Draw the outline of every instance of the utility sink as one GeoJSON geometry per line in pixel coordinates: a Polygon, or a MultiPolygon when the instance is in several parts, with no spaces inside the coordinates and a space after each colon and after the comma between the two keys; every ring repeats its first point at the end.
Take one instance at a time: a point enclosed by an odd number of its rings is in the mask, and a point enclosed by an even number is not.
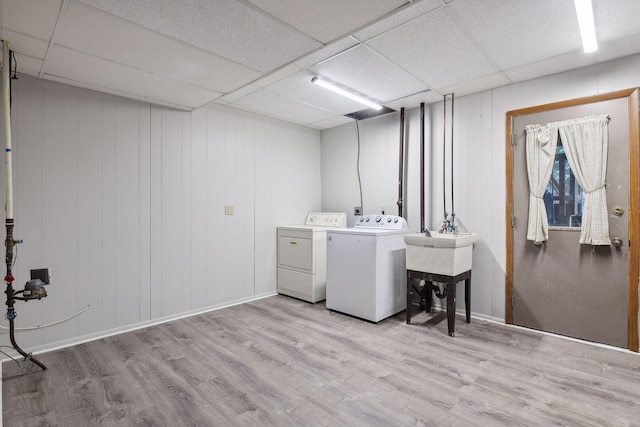
{"type": "Polygon", "coordinates": [[[431,233],[431,237],[427,237],[424,233],[408,234],[404,236],[406,247],[406,262],[407,270],[419,271],[450,276],[455,276],[470,270],[472,266],[472,255],[473,245],[478,239],[476,233],[441,234],[435,231],[431,233]]]}
{"type": "Polygon", "coordinates": [[[456,248],[471,245],[477,241],[477,233],[469,233],[443,234],[433,231],[430,237],[427,236],[423,233],[405,235],[405,243],[408,245],[412,245],[425,247],[444,248],[456,248]]]}

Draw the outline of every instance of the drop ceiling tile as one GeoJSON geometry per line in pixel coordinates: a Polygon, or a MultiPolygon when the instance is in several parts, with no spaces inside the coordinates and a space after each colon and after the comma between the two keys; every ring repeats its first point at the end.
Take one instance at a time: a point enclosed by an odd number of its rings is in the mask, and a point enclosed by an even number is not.
{"type": "Polygon", "coordinates": [[[640,20],[640,1],[634,0],[617,0],[613,3],[609,0],[592,0],[597,37],[599,44],[632,36],[638,33],[638,28],[640,20]]]}
{"type": "Polygon", "coordinates": [[[262,73],[205,51],[185,44],[96,9],[77,3],[71,3],[57,37],[58,44],[98,57],[173,79],[223,93],[230,92],[260,77],[262,73]]]}
{"type": "Polygon", "coordinates": [[[51,53],[45,68],[45,78],[62,78],[73,84],[77,82],[83,87],[89,87],[109,93],[115,93],[127,97],[165,104],[169,103],[192,109],[212,101],[221,95],[217,92],[168,79],[158,75],[122,65],[60,46],[56,46],[51,53]]]}
{"type": "Polygon", "coordinates": [[[30,56],[35,58],[44,59],[48,48],[49,43],[45,41],[5,28],[2,28],[2,39],[9,41],[9,48],[15,52],[30,56]]]}
{"type": "Polygon", "coordinates": [[[339,0],[249,0],[248,1],[265,11],[324,44],[349,34],[361,27],[382,17],[407,3],[407,0],[353,0],[347,1],[339,0]]]}
{"type": "Polygon", "coordinates": [[[640,34],[636,34],[631,36],[615,40],[609,41],[599,42],[599,47],[597,51],[593,53],[598,62],[603,62],[609,60],[631,55],[640,52],[640,34]]]}
{"type": "Polygon", "coordinates": [[[542,60],[522,66],[504,70],[504,74],[513,82],[521,82],[544,76],[558,73],[576,68],[590,65],[595,63],[595,55],[584,55],[582,49],[565,54],[542,60]]]}
{"type": "Polygon", "coordinates": [[[332,118],[312,123],[311,125],[321,130],[328,129],[340,126],[355,121],[352,118],[344,116],[337,116],[332,118]]]}
{"type": "Polygon", "coordinates": [[[233,107],[272,117],[291,122],[305,125],[327,119],[335,116],[335,113],[330,112],[316,108],[294,101],[279,94],[266,89],[262,89],[238,100],[230,104],[233,107]]]}
{"type": "Polygon", "coordinates": [[[451,18],[444,7],[417,18],[410,22],[371,40],[367,44],[431,87],[442,87],[469,80],[499,71],[496,67],[490,63],[465,35],[451,18]]]}
{"type": "Polygon", "coordinates": [[[370,39],[394,28],[398,26],[406,23],[424,14],[443,6],[442,0],[424,0],[420,1],[414,1],[410,6],[379,21],[353,34],[356,39],[362,42],[370,39]]]}
{"type": "Polygon", "coordinates": [[[290,77],[282,80],[268,88],[271,91],[278,93],[283,96],[303,104],[315,107],[341,115],[352,113],[366,108],[361,104],[312,83],[311,80],[314,74],[308,71],[304,71],[290,77]]]}
{"type": "Polygon", "coordinates": [[[2,29],[10,29],[23,34],[43,40],[48,41],[51,39],[58,17],[63,0],[1,0],[0,5],[2,8],[2,29]]]}
{"type": "Polygon", "coordinates": [[[230,0],[193,0],[189,1],[159,0],[118,1],[108,0],[78,0],[84,3],[179,40],[262,72],[270,72],[302,56],[319,48],[322,44],[308,36],[240,1],[230,0]]]}
{"type": "Polygon", "coordinates": [[[458,0],[449,6],[461,28],[475,41],[478,47],[502,69],[511,68],[538,61],[542,59],[566,53],[582,47],[575,9],[572,1],[542,0],[531,1],[511,0],[458,0]]]}
{"type": "Polygon", "coordinates": [[[301,69],[300,67],[294,64],[289,64],[252,83],[260,87],[266,87],[284,78],[294,74],[300,71],[301,69]]]}
{"type": "Polygon", "coordinates": [[[225,103],[230,103],[236,101],[241,98],[248,95],[261,89],[259,86],[253,85],[247,85],[235,91],[221,97],[219,100],[225,103]]]}
{"type": "Polygon", "coordinates": [[[36,58],[18,53],[16,53],[15,58],[18,66],[17,69],[17,74],[25,74],[33,76],[38,76],[42,67],[43,63],[43,59],[36,58]]]}
{"type": "Polygon", "coordinates": [[[318,50],[296,61],[295,64],[302,68],[307,68],[317,64],[351,48],[359,44],[357,40],[350,36],[343,39],[341,39],[318,50]]]}
{"type": "Polygon", "coordinates": [[[426,85],[416,78],[368,47],[361,45],[314,66],[310,70],[319,75],[366,95],[383,103],[416,93],[424,90],[426,85]]]}

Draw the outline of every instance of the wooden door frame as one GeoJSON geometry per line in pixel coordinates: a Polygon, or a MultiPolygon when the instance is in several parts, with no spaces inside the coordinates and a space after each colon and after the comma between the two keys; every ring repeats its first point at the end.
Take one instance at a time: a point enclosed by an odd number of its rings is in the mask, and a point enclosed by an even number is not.
{"type": "Polygon", "coordinates": [[[628,324],[628,349],[635,352],[639,351],[638,328],[638,288],[640,276],[640,187],[639,183],[640,155],[640,119],[639,98],[640,88],[632,88],[598,95],[558,102],[509,111],[506,115],[506,170],[507,188],[506,221],[506,302],[505,324],[513,324],[513,271],[514,267],[513,244],[514,233],[512,224],[514,214],[513,197],[513,155],[512,137],[513,121],[515,117],[546,111],[622,98],[628,98],[629,124],[629,235],[630,242],[629,257],[628,324]]]}

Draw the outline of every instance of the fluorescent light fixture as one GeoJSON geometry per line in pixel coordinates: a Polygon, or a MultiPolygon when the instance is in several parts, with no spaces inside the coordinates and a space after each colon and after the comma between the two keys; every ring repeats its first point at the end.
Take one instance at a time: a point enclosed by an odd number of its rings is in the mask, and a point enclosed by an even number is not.
{"type": "Polygon", "coordinates": [[[368,107],[373,109],[378,110],[382,109],[382,106],[346,90],[336,86],[322,79],[318,76],[314,76],[311,80],[311,82],[341,95],[355,101],[367,106],[368,107]]]}
{"type": "Polygon", "coordinates": [[[594,21],[593,14],[592,4],[591,0],[574,0],[574,3],[578,19],[584,51],[586,53],[590,53],[597,50],[597,44],[594,21]]]}

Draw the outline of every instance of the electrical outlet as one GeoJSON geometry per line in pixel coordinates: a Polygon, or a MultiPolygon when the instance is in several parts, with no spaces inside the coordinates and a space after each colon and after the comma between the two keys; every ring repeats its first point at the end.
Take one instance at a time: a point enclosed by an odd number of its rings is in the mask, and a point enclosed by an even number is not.
{"type": "Polygon", "coordinates": [[[235,210],[234,205],[225,205],[225,215],[233,215],[235,214],[235,210]]]}
{"type": "Polygon", "coordinates": [[[354,216],[361,216],[363,215],[362,211],[362,207],[354,207],[354,216]]]}

